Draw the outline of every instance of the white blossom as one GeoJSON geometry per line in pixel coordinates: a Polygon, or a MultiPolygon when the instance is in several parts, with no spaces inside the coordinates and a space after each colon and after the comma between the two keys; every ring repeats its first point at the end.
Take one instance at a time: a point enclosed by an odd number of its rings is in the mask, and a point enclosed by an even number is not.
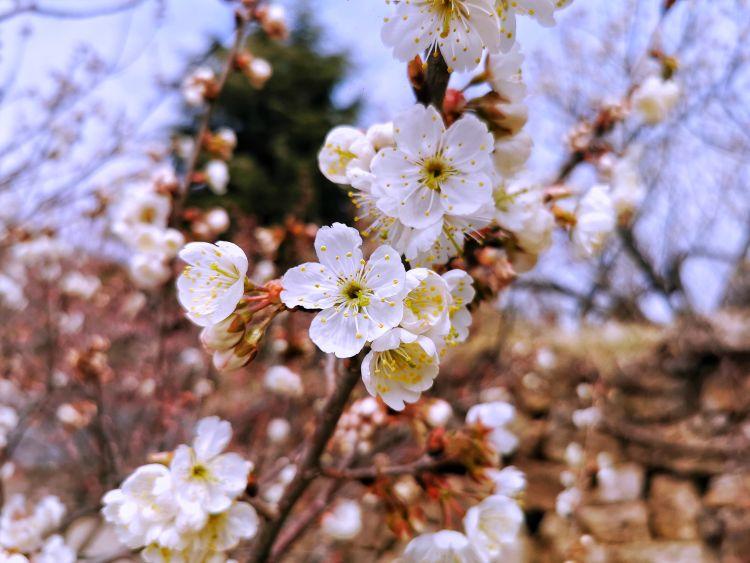
{"type": "Polygon", "coordinates": [[[199,421],[193,447],[182,445],[176,450],[169,467],[157,464],[142,466],[126,479],[121,488],[108,492],[103,499],[102,513],[106,521],[113,524],[119,539],[132,549],[146,548],[140,554],[145,561],[190,562],[227,561],[224,552],[237,546],[240,540],[252,538],[257,532],[259,521],[253,506],[235,500],[244,490],[251,464],[232,454],[221,454],[231,435],[229,424],[213,416],[199,421]]]}
{"type": "Polygon", "coordinates": [[[182,85],[182,93],[185,100],[188,105],[195,107],[202,105],[205,101],[206,97],[210,90],[210,86],[215,80],[215,72],[209,67],[202,66],[193,70],[191,74],[187,76],[182,85]]]}
{"type": "Polygon", "coordinates": [[[157,288],[166,282],[171,277],[172,272],[168,265],[160,257],[147,254],[141,254],[139,253],[132,256],[128,266],[130,277],[137,287],[148,290],[157,288]]]}
{"type": "Polygon", "coordinates": [[[254,57],[250,62],[247,69],[247,76],[252,86],[257,89],[261,89],[271,77],[273,73],[273,68],[268,61],[259,57],[254,57]]]}
{"type": "Polygon", "coordinates": [[[500,175],[505,179],[509,179],[516,175],[523,167],[529,158],[533,147],[533,141],[530,135],[524,131],[515,135],[503,137],[495,141],[493,157],[495,168],[500,175]]]}
{"type": "Polygon", "coordinates": [[[498,52],[501,46],[498,18],[492,4],[492,0],[453,0],[445,1],[423,0],[413,0],[406,2],[398,2],[393,13],[385,19],[381,35],[384,44],[392,48],[395,56],[398,60],[406,62],[425,52],[428,57],[439,50],[450,69],[460,71],[469,70],[477,66],[481,60],[484,49],[491,53],[498,52]]]}
{"type": "Polygon", "coordinates": [[[76,560],[76,554],[74,550],[66,544],[64,538],[59,535],[51,535],[45,542],[40,552],[31,556],[31,563],[74,563],[76,560]]]}
{"type": "Polygon", "coordinates": [[[65,275],[62,279],[60,284],[62,290],[65,294],[77,297],[86,300],[91,299],[101,286],[101,283],[98,277],[91,275],[86,275],[76,270],[65,275]]]}
{"type": "Polygon", "coordinates": [[[463,342],[469,337],[469,329],[472,322],[472,316],[468,309],[468,305],[472,302],[476,294],[473,284],[473,279],[469,274],[462,270],[455,269],[447,272],[442,275],[448,286],[451,297],[451,304],[449,310],[450,330],[444,338],[446,344],[453,345],[463,342]]]}
{"type": "Polygon", "coordinates": [[[324,144],[318,155],[318,164],[320,170],[326,178],[335,183],[342,184],[350,183],[349,175],[359,170],[369,170],[371,161],[375,153],[373,146],[364,133],[357,129],[349,126],[338,126],[331,130],[326,137],[324,144]]]}
{"type": "Polygon", "coordinates": [[[196,242],[189,243],[179,253],[180,258],[187,263],[177,282],[178,298],[189,319],[199,326],[206,326],[217,323],[227,318],[234,310],[244,294],[245,277],[248,267],[247,257],[237,245],[224,241],[220,241],[215,244],[196,242]]]}
{"type": "Polygon", "coordinates": [[[286,441],[291,431],[291,426],[288,420],[281,418],[273,418],[269,423],[267,429],[267,436],[270,442],[274,444],[280,444],[286,441]]]}
{"type": "Polygon", "coordinates": [[[279,365],[268,367],[264,379],[264,387],[268,390],[279,395],[298,398],[302,396],[304,392],[303,384],[299,375],[285,366],[279,365]]]}
{"type": "Polygon", "coordinates": [[[373,396],[380,396],[387,405],[395,410],[402,411],[406,404],[418,401],[421,392],[430,388],[439,370],[439,362],[437,350],[433,341],[424,336],[414,334],[401,328],[395,328],[372,342],[371,349],[364,359],[361,368],[363,382],[368,392],[373,396]]]}
{"type": "Polygon", "coordinates": [[[127,547],[136,548],[155,542],[170,545],[179,543],[178,533],[175,527],[175,520],[178,514],[178,506],[174,498],[170,473],[167,467],[157,464],[149,464],[138,468],[124,481],[120,488],[107,492],[102,500],[103,504],[102,513],[106,521],[114,525],[117,536],[127,547]]]}
{"type": "Polygon", "coordinates": [[[404,300],[404,314],[400,326],[415,334],[422,334],[429,331],[440,336],[445,335],[450,328],[449,307],[451,299],[448,285],[442,277],[433,271],[425,268],[416,268],[406,272],[406,284],[408,291],[404,300]]]}
{"type": "Polygon", "coordinates": [[[127,197],[123,198],[115,209],[113,221],[113,232],[125,240],[129,238],[133,226],[149,225],[160,228],[165,228],[171,211],[171,203],[168,197],[154,192],[150,185],[140,185],[128,191],[127,197]]]}
{"type": "Polygon", "coordinates": [[[402,560],[406,563],[486,563],[486,557],[476,549],[465,535],[459,532],[450,530],[443,530],[435,533],[423,534],[412,539],[406,547],[402,560]]]}
{"type": "Polygon", "coordinates": [[[181,509],[191,522],[203,522],[208,515],[217,514],[227,510],[233,501],[246,487],[248,475],[254,465],[234,453],[222,453],[231,439],[231,424],[216,417],[207,417],[198,422],[196,436],[192,446],[182,445],[175,450],[174,457],[170,465],[170,472],[174,486],[176,500],[181,509]]]}
{"type": "Polygon", "coordinates": [[[522,78],[522,64],[524,60],[524,56],[521,52],[517,43],[509,52],[491,55],[488,62],[489,82],[493,90],[502,96],[504,101],[508,103],[520,103],[526,96],[526,87],[522,78]]]}
{"type": "Polygon", "coordinates": [[[526,188],[519,184],[515,184],[506,188],[502,186],[495,191],[496,213],[496,221],[503,228],[513,233],[521,249],[528,254],[538,255],[551,245],[552,238],[552,231],[555,224],[554,217],[543,203],[542,194],[539,190],[532,188],[526,188]]]}
{"type": "Polygon", "coordinates": [[[425,419],[430,426],[437,427],[444,427],[449,422],[453,415],[453,410],[451,406],[447,401],[440,399],[433,399],[427,407],[425,419]]]}
{"type": "Polygon", "coordinates": [[[0,450],[6,446],[9,433],[17,426],[19,419],[17,412],[11,406],[0,405],[0,450]]]}
{"type": "Polygon", "coordinates": [[[362,528],[362,511],[358,502],[351,500],[343,500],[336,503],[334,507],[323,515],[321,522],[321,529],[323,533],[332,538],[338,540],[350,540],[356,537],[360,532],[362,528]]]}
{"type": "Polygon", "coordinates": [[[491,157],[494,141],[485,124],[473,115],[464,115],[446,130],[441,115],[433,108],[417,104],[394,120],[395,147],[380,150],[373,160],[371,169],[374,176],[374,185],[379,189],[377,205],[387,215],[397,218],[406,226],[422,229],[438,224],[445,215],[463,216],[476,212],[485,204],[491,203],[493,167],[491,157]]]}
{"type": "Polygon", "coordinates": [[[640,150],[629,150],[626,155],[615,162],[610,172],[611,198],[618,217],[624,216],[634,212],[642,202],[646,193],[646,189],[639,172],[637,162],[640,157],[640,150]]]}
{"type": "Polygon", "coordinates": [[[216,195],[222,195],[226,194],[228,185],[230,178],[228,164],[222,160],[217,159],[213,159],[206,164],[205,170],[206,180],[209,187],[216,195]]]}
{"type": "Polygon", "coordinates": [[[575,211],[576,223],[571,234],[571,239],[577,254],[583,257],[592,257],[602,250],[609,236],[614,230],[616,226],[616,219],[614,206],[606,185],[595,185],[581,198],[575,211]]]}
{"type": "Polygon", "coordinates": [[[467,424],[478,424],[490,430],[488,438],[490,442],[500,455],[505,455],[510,454],[517,448],[519,441],[516,435],[506,428],[515,418],[515,410],[513,406],[508,403],[501,401],[494,402],[484,403],[472,406],[467,413],[466,420],[467,424]]]}
{"type": "Polygon", "coordinates": [[[212,209],[206,213],[204,220],[214,234],[218,234],[222,233],[228,229],[230,224],[230,219],[226,210],[222,208],[218,207],[212,209]]]}
{"type": "Polygon", "coordinates": [[[15,311],[21,311],[25,309],[28,304],[28,300],[25,296],[23,289],[23,285],[13,278],[4,274],[0,274],[0,302],[9,309],[15,311]]]}
{"type": "Polygon", "coordinates": [[[403,314],[403,298],[406,290],[405,269],[397,252],[389,246],[380,246],[365,263],[361,252],[362,239],[356,230],[335,222],[331,227],[322,227],[316,235],[315,248],[320,263],[306,263],[291,269],[283,275],[281,299],[287,307],[301,306],[310,309],[322,309],[311,322],[310,337],[320,349],[342,358],[354,356],[364,347],[365,343],[381,336],[400,322],[403,314]]]}
{"type": "Polygon", "coordinates": [[[681,92],[680,85],[673,79],[665,80],[658,76],[652,75],[645,80],[634,92],[632,98],[632,105],[646,123],[654,125],[664,121],[679,100],[681,92]]]}
{"type": "Polygon", "coordinates": [[[376,152],[384,148],[393,146],[395,144],[394,127],[393,122],[387,122],[385,123],[378,123],[369,127],[366,132],[366,138],[376,152]]]}
{"type": "Polygon", "coordinates": [[[505,495],[493,495],[486,498],[479,504],[470,508],[467,512],[463,522],[466,533],[471,543],[481,552],[487,555],[491,561],[502,561],[503,552],[513,546],[519,535],[524,519],[523,513],[516,501],[505,495]]]}
{"type": "Polygon", "coordinates": [[[51,495],[44,497],[32,508],[24,495],[16,494],[7,499],[0,513],[0,547],[7,549],[30,553],[39,549],[43,544],[44,537],[59,526],[65,513],[65,508],[57,497],[51,495]]]}
{"type": "Polygon", "coordinates": [[[581,490],[575,487],[564,489],[557,497],[555,510],[558,515],[564,518],[570,517],[581,503],[582,499],[582,495],[581,490]]]}
{"type": "Polygon", "coordinates": [[[514,466],[507,466],[501,470],[491,469],[484,470],[484,474],[494,483],[494,493],[498,495],[504,495],[510,497],[516,497],[522,493],[526,487],[526,479],[525,474],[514,466]]]}
{"type": "Polygon", "coordinates": [[[543,27],[549,27],[555,25],[554,14],[556,6],[555,0],[496,0],[496,8],[500,19],[501,41],[501,47],[503,51],[508,52],[513,46],[516,39],[516,15],[527,15],[532,17],[538,21],[543,27]]]}

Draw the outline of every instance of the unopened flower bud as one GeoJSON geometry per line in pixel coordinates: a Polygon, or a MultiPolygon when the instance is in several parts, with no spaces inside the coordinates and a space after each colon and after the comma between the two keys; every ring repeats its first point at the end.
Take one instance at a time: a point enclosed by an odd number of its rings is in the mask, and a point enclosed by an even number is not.
{"type": "Polygon", "coordinates": [[[234,371],[243,367],[249,363],[257,354],[257,348],[245,349],[241,350],[237,348],[232,348],[228,350],[214,352],[213,357],[213,364],[216,369],[221,372],[227,372],[234,371]]]}
{"type": "Polygon", "coordinates": [[[244,70],[245,74],[253,88],[257,89],[261,89],[270,78],[273,71],[271,64],[264,59],[253,57],[244,70]]]}
{"type": "Polygon", "coordinates": [[[241,340],[244,333],[245,325],[245,321],[241,315],[234,313],[218,324],[208,326],[203,329],[200,335],[201,343],[208,349],[212,351],[218,351],[231,349],[241,340]]]}
{"type": "Polygon", "coordinates": [[[528,109],[524,103],[508,103],[497,93],[492,91],[480,97],[472,100],[467,104],[467,108],[475,111],[488,125],[493,134],[497,138],[505,136],[516,135],[525,124],[528,118],[528,109]]]}
{"type": "Polygon", "coordinates": [[[257,16],[264,31],[271,39],[284,40],[288,35],[288,30],[286,14],[284,7],[278,4],[263,6],[257,10],[257,16]]]}

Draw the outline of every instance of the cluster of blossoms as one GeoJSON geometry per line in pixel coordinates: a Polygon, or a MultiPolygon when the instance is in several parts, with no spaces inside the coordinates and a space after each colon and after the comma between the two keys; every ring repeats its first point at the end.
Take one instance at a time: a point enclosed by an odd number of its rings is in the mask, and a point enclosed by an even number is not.
{"type": "Polygon", "coordinates": [[[332,441],[342,453],[346,455],[356,452],[363,455],[369,453],[372,449],[372,440],[377,429],[385,424],[387,419],[386,410],[382,403],[371,397],[365,397],[354,402],[340,418],[332,441]]]}
{"type": "Polygon", "coordinates": [[[461,270],[452,270],[441,276],[427,268],[414,268],[407,272],[398,252],[388,245],[379,246],[367,261],[363,258],[361,237],[356,230],[339,223],[318,230],[315,242],[315,248],[319,261],[303,264],[287,271],[282,280],[281,300],[289,308],[298,307],[321,310],[313,319],[310,329],[310,338],[322,350],[341,358],[354,357],[369,343],[371,349],[362,362],[362,377],[369,394],[380,396],[387,405],[396,410],[402,410],[406,403],[415,402],[423,391],[431,387],[439,368],[440,353],[446,346],[466,339],[471,318],[466,308],[474,296],[471,277],[461,270]]]}
{"type": "Polygon", "coordinates": [[[255,286],[247,277],[248,259],[239,247],[230,242],[220,241],[216,244],[200,242],[189,243],[178,254],[187,264],[177,282],[178,297],[190,320],[203,328],[200,339],[204,346],[213,356],[214,366],[221,371],[231,371],[244,366],[254,358],[258,351],[258,345],[268,326],[280,309],[278,302],[279,288],[272,282],[263,287],[255,286]]]}
{"type": "MultiPolygon", "coordinates": [[[[71,256],[73,249],[52,232],[43,231],[36,233],[21,233],[20,240],[15,241],[10,252],[3,257],[3,270],[0,274],[0,305],[10,310],[21,311],[27,307],[28,299],[24,290],[28,283],[30,274],[48,283],[58,279],[62,273],[62,267],[63,261],[71,256]]],[[[4,232],[0,240],[10,236],[10,232],[4,232]]],[[[4,226],[0,224],[0,233],[4,226]]]]}
{"type": "MultiPolygon", "coordinates": [[[[215,195],[222,195],[226,194],[230,178],[229,168],[227,163],[232,157],[237,144],[237,135],[231,128],[222,127],[213,132],[207,132],[200,140],[200,147],[196,147],[196,141],[192,137],[182,136],[176,139],[174,143],[175,154],[183,161],[189,164],[195,156],[196,149],[205,150],[208,157],[201,171],[192,172],[191,181],[205,184],[215,195]]],[[[214,216],[209,218],[208,212],[204,217],[193,217],[193,222],[201,220],[205,223],[204,228],[208,227],[205,238],[209,238],[211,234],[215,234],[226,229],[228,225],[223,225],[223,218],[214,216]]]]}
{"type": "Polygon", "coordinates": [[[568,4],[570,0],[405,0],[386,0],[396,5],[393,14],[385,19],[381,36],[384,43],[393,49],[394,56],[401,61],[407,62],[424,53],[428,56],[440,53],[451,70],[462,71],[472,69],[479,64],[485,51],[490,54],[509,51],[515,43],[516,15],[531,16],[546,28],[555,24],[554,11],[568,4]]]}
{"type": "MultiPolygon", "coordinates": [[[[501,470],[488,468],[481,469],[481,477],[491,482],[492,493],[467,511],[463,521],[464,533],[452,530],[444,530],[434,533],[423,534],[410,541],[404,553],[403,560],[408,563],[425,563],[435,561],[458,561],[466,563],[487,563],[514,560],[518,557],[519,538],[525,518],[517,500],[527,485],[524,474],[511,465],[501,470]]],[[[519,440],[505,426],[514,419],[514,408],[510,405],[500,401],[473,406],[467,414],[467,425],[480,427],[486,434],[489,445],[499,454],[503,455],[513,452],[519,440]]]]}
{"type": "Polygon", "coordinates": [[[178,182],[173,170],[167,166],[156,171],[148,182],[139,185],[128,191],[127,197],[123,197],[113,210],[112,231],[133,251],[128,261],[131,278],[138,287],[145,289],[154,289],[165,283],[171,276],[170,262],[184,244],[184,238],[180,231],[168,227],[170,216],[172,212],[172,200],[171,195],[177,187],[178,182]]]}
{"type": "Polygon", "coordinates": [[[146,562],[188,561],[217,562],[226,561],[226,552],[236,547],[241,540],[252,538],[256,534],[259,522],[256,512],[250,504],[237,500],[245,490],[253,464],[234,453],[223,453],[231,438],[231,424],[216,417],[207,417],[198,422],[193,446],[181,445],[174,451],[168,466],[157,463],[141,466],[124,481],[121,488],[110,491],[104,496],[102,513],[105,519],[114,526],[120,540],[132,549],[143,549],[141,556],[146,562]]]}
{"type": "Polygon", "coordinates": [[[6,501],[0,514],[0,561],[11,563],[73,563],[76,559],[76,554],[65,542],[62,536],[50,533],[60,527],[66,509],[56,496],[46,496],[32,506],[23,495],[14,495],[6,501]]]}

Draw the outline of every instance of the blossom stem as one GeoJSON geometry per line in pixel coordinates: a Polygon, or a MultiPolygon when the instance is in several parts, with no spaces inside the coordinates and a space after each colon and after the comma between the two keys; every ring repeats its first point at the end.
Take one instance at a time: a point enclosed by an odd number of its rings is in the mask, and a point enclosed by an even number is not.
{"type": "Polygon", "coordinates": [[[275,541],[295,505],[315,478],[320,463],[320,459],[331,437],[342,414],[353,389],[360,378],[361,358],[353,358],[340,379],[334,391],[327,399],[322,409],[313,434],[303,454],[296,474],[278,504],[278,517],[265,524],[259,534],[254,551],[248,560],[253,563],[268,561],[275,541]]]}

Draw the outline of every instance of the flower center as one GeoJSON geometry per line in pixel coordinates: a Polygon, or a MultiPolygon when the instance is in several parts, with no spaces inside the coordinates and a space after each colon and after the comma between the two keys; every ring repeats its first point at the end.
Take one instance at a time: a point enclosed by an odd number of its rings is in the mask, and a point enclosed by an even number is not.
{"type": "Polygon", "coordinates": [[[365,307],[369,305],[371,300],[370,298],[372,291],[357,280],[350,280],[342,287],[341,292],[342,296],[351,304],[361,307],[365,307]]]}
{"type": "Polygon", "coordinates": [[[437,156],[428,159],[423,162],[421,174],[423,184],[432,190],[439,192],[442,183],[455,172],[441,157],[437,156]]]}
{"type": "Polygon", "coordinates": [[[440,35],[443,39],[449,35],[451,27],[451,20],[454,18],[464,19],[469,17],[468,9],[464,5],[464,0],[432,0],[432,7],[436,10],[441,21],[441,31],[440,35]]]}
{"type": "Polygon", "coordinates": [[[416,343],[402,343],[398,348],[377,353],[374,361],[373,372],[381,380],[377,385],[379,392],[384,393],[391,389],[391,382],[413,385],[420,382],[423,377],[423,371],[431,362],[431,357],[416,343]]]}
{"type": "Polygon", "coordinates": [[[208,478],[209,472],[208,468],[201,464],[195,464],[191,469],[190,475],[192,479],[197,479],[204,480],[208,478]]]}
{"type": "Polygon", "coordinates": [[[419,286],[410,292],[405,299],[404,304],[418,319],[423,320],[432,315],[438,317],[444,308],[443,298],[434,285],[429,285],[422,281],[419,286]]]}
{"type": "Polygon", "coordinates": [[[141,223],[146,223],[150,224],[154,222],[156,218],[156,210],[152,207],[144,207],[141,211],[139,218],[141,223]]]}

